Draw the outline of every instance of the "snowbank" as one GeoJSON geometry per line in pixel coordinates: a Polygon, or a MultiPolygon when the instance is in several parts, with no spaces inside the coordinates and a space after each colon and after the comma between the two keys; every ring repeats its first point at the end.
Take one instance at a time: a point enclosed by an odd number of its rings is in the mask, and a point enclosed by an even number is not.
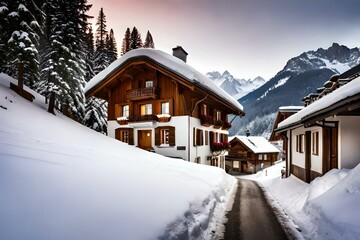
{"type": "Polygon", "coordinates": [[[34,92],[30,91],[36,98],[32,104],[9,90],[9,82],[14,80],[0,73],[0,232],[0,239],[163,239],[174,238],[211,239],[223,218],[229,195],[235,187],[237,181],[219,168],[185,162],[181,160],[168,158],[133,147],[95,132],[59,114],[55,116],[46,112],[47,107],[44,103],[44,98],[34,92]]]}
{"type": "Polygon", "coordinates": [[[283,179],[280,178],[280,171],[284,163],[281,163],[267,169],[267,176],[264,171],[246,177],[258,181],[263,185],[269,196],[270,201],[275,208],[281,208],[279,212],[283,212],[279,219],[289,225],[293,225],[305,239],[319,239],[327,240],[335,239],[360,239],[360,207],[358,203],[360,202],[360,165],[351,170],[345,169],[333,169],[323,176],[317,178],[309,184],[306,183],[293,176],[283,179]]]}

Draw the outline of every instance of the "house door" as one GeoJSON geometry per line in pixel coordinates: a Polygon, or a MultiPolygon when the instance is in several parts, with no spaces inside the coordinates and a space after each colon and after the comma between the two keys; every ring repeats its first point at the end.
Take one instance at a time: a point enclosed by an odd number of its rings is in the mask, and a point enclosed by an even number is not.
{"type": "Polygon", "coordinates": [[[311,131],[306,131],[305,134],[305,154],[305,181],[309,183],[311,180],[311,131]]]}
{"type": "Polygon", "coordinates": [[[145,150],[152,150],[152,131],[150,130],[138,130],[138,147],[139,147],[145,150]]]}
{"type": "Polygon", "coordinates": [[[337,123],[334,123],[334,126],[332,127],[327,126],[323,128],[323,174],[327,173],[329,171],[334,168],[338,168],[338,128],[337,123]]]}

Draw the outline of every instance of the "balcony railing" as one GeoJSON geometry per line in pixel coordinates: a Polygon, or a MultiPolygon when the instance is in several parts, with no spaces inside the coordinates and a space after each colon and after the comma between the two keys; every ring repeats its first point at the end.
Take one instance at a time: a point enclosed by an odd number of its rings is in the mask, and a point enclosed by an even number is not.
{"type": "Polygon", "coordinates": [[[150,98],[156,98],[156,88],[154,87],[149,87],[147,88],[142,88],[129,90],[126,92],[126,96],[128,100],[136,100],[150,98]]]}

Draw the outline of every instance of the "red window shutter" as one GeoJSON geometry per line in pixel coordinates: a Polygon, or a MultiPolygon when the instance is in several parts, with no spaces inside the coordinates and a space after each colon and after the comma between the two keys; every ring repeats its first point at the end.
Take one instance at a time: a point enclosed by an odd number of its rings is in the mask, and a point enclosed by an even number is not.
{"type": "Polygon", "coordinates": [[[169,145],[171,146],[175,146],[175,127],[171,126],[169,128],[169,145]]]}
{"type": "Polygon", "coordinates": [[[128,130],[129,132],[129,145],[134,145],[134,129],[129,128],[128,130]]]}
{"type": "Polygon", "coordinates": [[[158,127],[159,128],[155,128],[155,145],[158,146],[161,144],[161,140],[160,142],[161,137],[160,128],[158,127]]]}

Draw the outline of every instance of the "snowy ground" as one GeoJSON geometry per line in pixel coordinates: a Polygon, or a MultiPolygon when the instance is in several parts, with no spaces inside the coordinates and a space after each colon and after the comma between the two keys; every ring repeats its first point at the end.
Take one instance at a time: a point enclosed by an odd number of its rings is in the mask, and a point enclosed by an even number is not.
{"type": "Polygon", "coordinates": [[[244,176],[244,178],[256,180],[265,188],[268,197],[271,203],[278,211],[278,217],[285,227],[289,230],[293,238],[302,239],[318,239],[322,240],[351,239],[360,239],[360,164],[355,168],[350,170],[344,169],[340,170],[334,169],[329,172],[322,177],[316,178],[310,185],[293,176],[282,180],[279,173],[284,165],[284,161],[255,175],[244,176]]]}
{"type": "Polygon", "coordinates": [[[44,98],[33,92],[36,98],[33,103],[26,101],[9,89],[9,81],[15,81],[0,73],[0,239],[177,239],[215,239],[222,232],[215,232],[221,225],[229,197],[236,185],[236,179],[219,168],[189,163],[176,159],[168,158],[133,147],[97,133],[59,114],[55,116],[47,113],[44,98]]]}

